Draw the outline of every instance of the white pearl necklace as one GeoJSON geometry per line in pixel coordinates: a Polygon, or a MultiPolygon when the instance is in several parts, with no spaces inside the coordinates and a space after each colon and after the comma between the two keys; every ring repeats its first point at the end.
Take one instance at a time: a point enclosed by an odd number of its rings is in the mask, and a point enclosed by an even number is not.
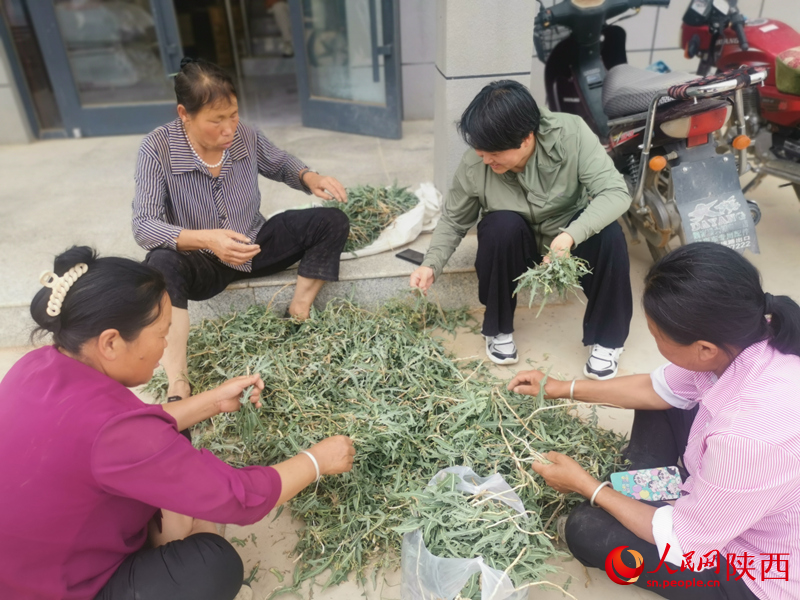
{"type": "Polygon", "coordinates": [[[223,150],[222,156],[218,163],[214,164],[213,165],[205,162],[199,155],[194,148],[189,137],[184,124],[184,133],[189,147],[196,158],[199,162],[209,169],[214,169],[219,167],[226,160],[227,156],[227,149],[223,150]]]}

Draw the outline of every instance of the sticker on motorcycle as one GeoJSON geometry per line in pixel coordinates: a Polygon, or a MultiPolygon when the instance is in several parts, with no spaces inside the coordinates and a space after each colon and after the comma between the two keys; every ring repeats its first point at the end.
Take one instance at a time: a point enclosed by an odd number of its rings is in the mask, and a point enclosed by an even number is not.
{"type": "Polygon", "coordinates": [[[633,138],[646,128],[643,126],[636,128],[619,133],[612,136],[609,141],[609,147],[614,148],[625,143],[633,138]]]}

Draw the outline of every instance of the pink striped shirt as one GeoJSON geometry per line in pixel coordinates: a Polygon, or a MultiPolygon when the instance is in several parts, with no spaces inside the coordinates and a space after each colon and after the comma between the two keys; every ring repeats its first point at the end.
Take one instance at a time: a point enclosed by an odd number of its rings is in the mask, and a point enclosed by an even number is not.
{"type": "Polygon", "coordinates": [[[752,558],[751,569],[742,576],[749,588],[761,599],[800,599],[800,390],[800,357],[782,354],[765,341],[753,345],[742,351],[719,379],[711,372],[694,372],[669,364],[652,373],[654,388],[663,399],[677,408],[687,409],[699,404],[684,457],[685,466],[690,475],[683,487],[685,495],[676,501],[672,515],[673,532],[679,542],[682,553],[694,552],[694,560],[717,549],[723,556],[734,554],[740,573],[745,552],[752,558]],[[769,555],[781,554],[781,559],[788,562],[788,582],[785,565],[770,559],[769,555]]]}

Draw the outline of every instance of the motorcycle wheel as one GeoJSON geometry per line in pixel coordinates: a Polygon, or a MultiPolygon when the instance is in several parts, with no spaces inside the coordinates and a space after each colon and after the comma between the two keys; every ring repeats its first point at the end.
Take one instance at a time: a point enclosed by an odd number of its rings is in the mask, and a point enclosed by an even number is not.
{"type": "MultiPolygon", "coordinates": [[[[679,217],[674,217],[671,213],[677,213],[674,203],[674,189],[670,169],[665,169],[660,172],[648,172],[647,188],[652,190],[659,203],[667,209],[660,216],[664,223],[658,223],[662,227],[672,225],[674,234],[678,238],[678,246],[685,244],[685,239],[682,225],[679,217]],[[677,227],[675,227],[675,220],[678,220],[677,227]]],[[[664,246],[655,245],[646,235],[645,238],[648,249],[654,262],[658,262],[662,258],[671,252],[674,241],[674,237],[664,246]]]]}
{"type": "Polygon", "coordinates": [[[760,207],[756,201],[750,200],[746,200],[754,225],[758,225],[762,217],[762,213],[760,207]]]}

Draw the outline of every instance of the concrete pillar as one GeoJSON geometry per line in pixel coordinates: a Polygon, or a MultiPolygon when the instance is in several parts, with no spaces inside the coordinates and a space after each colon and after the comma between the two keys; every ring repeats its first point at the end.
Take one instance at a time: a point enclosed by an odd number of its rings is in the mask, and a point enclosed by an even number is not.
{"type": "Polygon", "coordinates": [[[530,0],[437,0],[437,40],[434,126],[435,146],[434,183],[444,194],[449,188],[453,174],[466,147],[457,132],[455,125],[466,107],[482,87],[496,79],[512,79],[530,86],[533,49],[533,21],[537,4],[530,0]]]}
{"type": "Polygon", "coordinates": [[[12,76],[4,45],[0,44],[0,121],[4,124],[0,128],[0,144],[16,144],[27,143],[33,140],[27,117],[16,89],[16,84],[12,76]]]}

